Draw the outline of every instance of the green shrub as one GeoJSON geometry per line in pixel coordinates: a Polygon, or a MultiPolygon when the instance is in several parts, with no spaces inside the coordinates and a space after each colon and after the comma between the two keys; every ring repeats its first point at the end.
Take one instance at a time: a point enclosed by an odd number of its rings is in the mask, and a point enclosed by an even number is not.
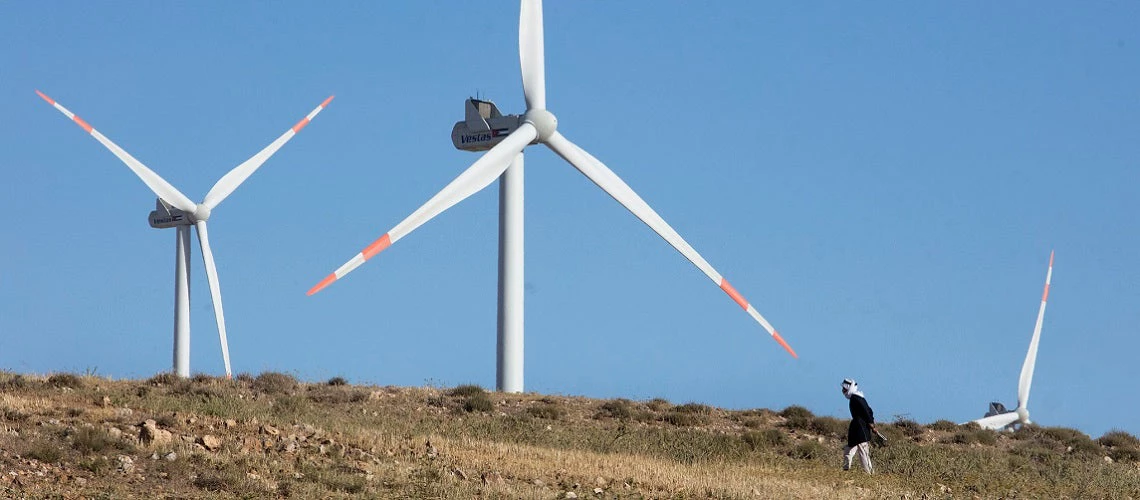
{"type": "Polygon", "coordinates": [[[1123,446],[1117,446],[1108,452],[1108,456],[1112,458],[1114,461],[1121,462],[1140,462],[1140,449],[1123,446]]]}
{"type": "Polygon", "coordinates": [[[1121,447],[1140,448],[1140,439],[1130,433],[1120,430],[1115,429],[1106,433],[1096,440],[1098,443],[1104,446],[1113,447],[1121,447]]]}
{"type": "Polygon", "coordinates": [[[712,408],[707,405],[696,403],[687,403],[673,408],[674,411],[682,413],[689,413],[703,415],[710,415],[712,412],[712,408]]]}
{"type": "Polygon", "coordinates": [[[485,392],[479,392],[472,395],[468,396],[464,403],[463,408],[466,412],[490,412],[493,408],[493,403],[485,392]]]}
{"type": "Polygon", "coordinates": [[[148,379],[147,383],[155,386],[172,385],[178,383],[183,379],[176,374],[171,372],[162,372],[148,379]]]}
{"type": "Polygon", "coordinates": [[[758,418],[747,418],[743,420],[742,425],[747,428],[753,429],[760,428],[764,426],[764,421],[758,418]]]}
{"type": "Polygon", "coordinates": [[[781,447],[788,443],[788,438],[783,432],[777,429],[769,429],[762,431],[750,431],[746,432],[742,435],[742,439],[752,450],[781,447]]]}
{"type": "Polygon", "coordinates": [[[78,463],[79,467],[98,476],[102,476],[107,472],[111,470],[111,464],[109,459],[104,456],[96,456],[81,460],[78,463]]]}
{"type": "Polygon", "coordinates": [[[328,379],[327,385],[332,386],[341,386],[348,385],[348,382],[346,378],[338,376],[328,379]]]}
{"type": "Polygon", "coordinates": [[[53,464],[59,462],[63,455],[60,447],[53,443],[46,441],[37,441],[32,443],[24,455],[28,457],[39,461],[45,463],[53,464]]]}
{"type": "Polygon", "coordinates": [[[850,420],[842,420],[834,417],[826,416],[817,416],[812,418],[809,427],[810,431],[820,435],[831,437],[843,437],[847,435],[850,420]]]}
{"type": "Polygon", "coordinates": [[[467,398],[478,395],[483,394],[485,395],[486,391],[480,386],[473,384],[468,384],[455,387],[448,392],[449,396],[463,397],[467,397],[467,398]]]}
{"type": "Polygon", "coordinates": [[[72,445],[76,450],[83,454],[101,453],[105,450],[114,446],[115,440],[104,430],[96,428],[82,428],[74,435],[72,445]]]}
{"type": "Polygon", "coordinates": [[[79,376],[69,373],[59,373],[48,376],[47,383],[48,385],[53,387],[60,388],[66,387],[67,388],[76,389],[83,386],[83,381],[79,376]]]}
{"type": "Polygon", "coordinates": [[[905,435],[909,437],[915,437],[925,433],[925,428],[920,424],[913,420],[904,418],[898,418],[893,424],[893,426],[901,431],[905,435]]]}
{"type": "Polygon", "coordinates": [[[805,407],[793,405],[786,408],[779,414],[786,419],[782,425],[788,428],[800,430],[811,430],[814,415],[805,407]]]}
{"type": "Polygon", "coordinates": [[[1070,445],[1075,442],[1092,440],[1087,435],[1077,430],[1063,427],[1047,427],[1041,429],[1041,434],[1048,438],[1063,444],[1070,445]]]}
{"type": "Polygon", "coordinates": [[[954,431],[958,428],[958,424],[948,420],[938,420],[930,424],[929,428],[936,431],[947,432],[954,431]]]}
{"type": "Polygon", "coordinates": [[[633,406],[631,401],[622,398],[618,398],[604,403],[599,407],[599,411],[595,414],[595,418],[611,418],[623,420],[629,420],[633,415],[633,406]]]}
{"type": "Polygon", "coordinates": [[[276,372],[263,372],[253,380],[252,385],[253,389],[262,393],[271,395],[278,394],[287,394],[297,389],[298,383],[295,377],[287,374],[276,372]]]}
{"type": "Polygon", "coordinates": [[[807,460],[823,458],[828,454],[827,448],[819,442],[809,439],[798,444],[787,453],[791,458],[807,460]]]}
{"type": "Polygon", "coordinates": [[[526,411],[529,414],[535,417],[547,419],[556,420],[563,418],[566,414],[566,410],[556,403],[540,403],[540,404],[528,407],[526,411]]]}
{"type": "Polygon", "coordinates": [[[664,421],[672,425],[680,427],[691,427],[706,424],[708,417],[698,413],[691,413],[674,411],[670,411],[662,417],[664,421]]]}
{"type": "Polygon", "coordinates": [[[672,404],[667,400],[663,398],[654,398],[646,403],[646,405],[651,411],[658,412],[666,410],[672,407],[672,404]]]}

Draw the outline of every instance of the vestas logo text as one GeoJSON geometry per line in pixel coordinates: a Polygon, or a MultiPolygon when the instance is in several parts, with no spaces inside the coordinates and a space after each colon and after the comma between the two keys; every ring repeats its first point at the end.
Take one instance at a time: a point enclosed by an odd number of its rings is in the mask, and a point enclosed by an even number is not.
{"type": "Polygon", "coordinates": [[[176,222],[183,220],[183,216],[179,215],[172,215],[174,216],[162,217],[157,217],[153,219],[153,224],[165,224],[169,223],[176,222]]]}
{"type": "Polygon", "coordinates": [[[465,144],[479,142],[485,142],[491,140],[493,134],[489,133],[481,133],[477,134],[469,134],[461,135],[461,144],[465,144]]]}

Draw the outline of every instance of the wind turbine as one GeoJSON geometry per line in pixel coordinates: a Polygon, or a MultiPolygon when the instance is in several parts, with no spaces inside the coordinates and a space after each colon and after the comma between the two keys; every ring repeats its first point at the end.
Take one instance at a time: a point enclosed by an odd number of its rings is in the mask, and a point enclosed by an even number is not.
{"type": "Polygon", "coordinates": [[[1031,423],[1027,407],[1043,321],[1050,285],[1054,257],[1055,253],[1051,252],[1044,290],[1035,327],[1031,339],[1028,351],[1021,370],[1018,387],[1018,406],[1013,410],[1006,410],[1005,406],[999,402],[992,402],[989,409],[984,418],[972,421],[984,428],[994,430],[1000,430],[1012,427],[1016,424],[1022,425],[1031,423]]]}
{"type": "Polygon", "coordinates": [[[213,210],[250,176],[271,156],[311,121],[334,97],[329,97],[305,117],[265,148],[224,175],[209,191],[201,203],[194,202],[162,178],[79,117],[37,89],[37,94],[95,138],[123,162],[157,195],[156,210],[150,213],[149,222],[152,228],[176,227],[176,255],[173,370],[182,377],[189,377],[189,342],[190,330],[189,287],[190,225],[196,228],[206,270],[221,346],[227,379],[232,377],[219,281],[207,231],[207,222],[213,210]]]}
{"type": "Polygon", "coordinates": [[[523,150],[530,144],[544,144],[568,162],[652,229],[698,268],[750,315],[795,358],[795,353],[763,316],[636,193],[603,163],[570,141],[557,130],[557,118],[546,108],[542,0],[521,0],[519,45],[523,90],[527,110],[525,114],[503,116],[491,102],[467,99],[465,121],[456,124],[452,136],[457,148],[475,151],[488,150],[485,154],[417,210],[309,290],[308,295],[316,293],[355,269],[432,218],[500,178],[500,249],[497,389],[506,392],[521,392],[523,388],[523,215],[523,150]]]}

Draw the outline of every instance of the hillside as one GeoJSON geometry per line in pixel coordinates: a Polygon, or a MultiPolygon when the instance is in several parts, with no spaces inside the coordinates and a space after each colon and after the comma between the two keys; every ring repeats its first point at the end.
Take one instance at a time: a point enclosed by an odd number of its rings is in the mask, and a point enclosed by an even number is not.
{"type": "Polygon", "coordinates": [[[885,498],[1140,498],[1140,441],[1125,432],[1113,432],[1094,440],[1072,429],[1030,427],[1005,435],[941,421],[926,426],[906,420],[883,426],[890,445],[873,449],[877,475],[838,470],[846,420],[814,416],[805,409],[728,411],[697,404],[487,393],[473,385],[447,389],[351,386],[341,379],[309,385],[277,372],[238,377],[234,382],[200,375],[186,381],[166,374],[143,381],[119,381],[66,374],[37,377],[0,372],[0,496],[7,498],[885,498]]]}

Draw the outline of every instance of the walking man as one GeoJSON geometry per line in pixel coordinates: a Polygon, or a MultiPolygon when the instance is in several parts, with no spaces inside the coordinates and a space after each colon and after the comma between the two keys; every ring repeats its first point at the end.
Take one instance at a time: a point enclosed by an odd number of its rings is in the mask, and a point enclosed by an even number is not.
{"type": "Polygon", "coordinates": [[[848,431],[848,441],[844,451],[843,470],[850,470],[852,459],[857,453],[866,472],[873,473],[873,467],[870,456],[870,442],[872,433],[875,429],[874,424],[873,412],[856,383],[854,379],[844,379],[841,388],[844,395],[849,401],[849,407],[852,419],[848,431]]]}

